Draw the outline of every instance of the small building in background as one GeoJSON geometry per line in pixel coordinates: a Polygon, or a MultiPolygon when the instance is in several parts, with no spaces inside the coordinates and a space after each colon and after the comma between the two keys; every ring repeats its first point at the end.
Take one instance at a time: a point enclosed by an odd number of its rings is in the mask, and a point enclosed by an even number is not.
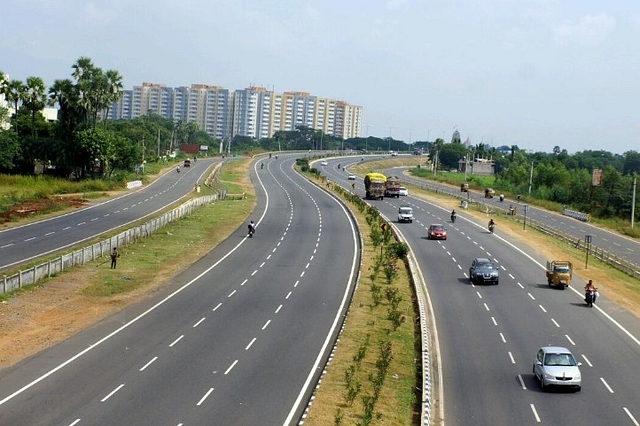
{"type": "Polygon", "coordinates": [[[482,175],[491,176],[495,174],[495,164],[493,160],[487,159],[479,159],[472,160],[460,159],[458,163],[459,165],[458,172],[467,173],[473,175],[482,175]]]}

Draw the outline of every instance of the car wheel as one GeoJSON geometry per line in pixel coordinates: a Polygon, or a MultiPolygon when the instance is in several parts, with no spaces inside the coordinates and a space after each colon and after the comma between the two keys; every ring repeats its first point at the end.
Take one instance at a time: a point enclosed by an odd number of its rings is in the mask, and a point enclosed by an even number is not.
{"type": "Polygon", "coordinates": [[[495,282],[495,285],[499,285],[499,281],[497,279],[495,282]]]}
{"type": "Polygon", "coordinates": [[[579,387],[576,387],[575,392],[580,392],[581,390],[581,386],[577,386],[579,387]]]}

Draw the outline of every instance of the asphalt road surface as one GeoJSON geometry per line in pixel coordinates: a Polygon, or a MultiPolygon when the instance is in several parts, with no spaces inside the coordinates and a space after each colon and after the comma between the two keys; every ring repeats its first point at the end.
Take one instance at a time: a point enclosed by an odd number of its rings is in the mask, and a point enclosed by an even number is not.
{"type": "MultiPolygon", "coordinates": [[[[640,369],[635,367],[640,357],[640,320],[602,295],[594,308],[588,308],[583,300],[583,283],[575,280],[567,291],[548,287],[544,272],[544,259],[536,257],[532,249],[512,241],[497,228],[496,234],[489,234],[485,223],[479,223],[461,211],[455,224],[450,223],[449,210],[414,196],[370,201],[393,222],[396,218],[398,206],[408,204],[414,208],[414,223],[395,224],[411,247],[418,260],[434,310],[442,369],[444,421],[448,425],[532,425],[536,424],[637,425],[640,420],[640,369]],[[582,363],[583,388],[581,392],[542,392],[532,373],[534,355],[539,347],[548,344],[567,346],[582,363]],[[492,286],[471,285],[468,279],[469,266],[474,257],[489,257],[500,266],[500,284],[492,286]],[[449,229],[446,241],[426,240],[426,228],[433,223],[442,223],[449,229]]],[[[332,180],[350,189],[353,181],[347,181],[347,171],[337,169],[337,163],[350,164],[349,159],[340,158],[323,167],[323,172],[332,180]]],[[[364,195],[362,180],[357,178],[355,191],[364,195]]]]}
{"type": "Polygon", "coordinates": [[[293,157],[265,161],[265,169],[254,168],[252,176],[258,188],[258,206],[252,219],[258,223],[254,238],[246,238],[246,225],[186,271],[173,279],[166,289],[144,303],[126,309],[60,344],[0,373],[0,425],[25,425],[287,425],[297,423],[332,347],[354,286],[359,259],[355,225],[349,214],[333,197],[292,171],[293,157]]]}
{"type": "Polygon", "coordinates": [[[193,192],[196,182],[202,182],[212,164],[222,160],[205,158],[193,163],[190,168],[181,168],[180,174],[172,169],[148,185],[134,189],[121,196],[90,207],[81,209],[45,220],[0,231],[0,270],[8,268],[70,247],[114,229],[152,215],[164,209],[193,192]]]}

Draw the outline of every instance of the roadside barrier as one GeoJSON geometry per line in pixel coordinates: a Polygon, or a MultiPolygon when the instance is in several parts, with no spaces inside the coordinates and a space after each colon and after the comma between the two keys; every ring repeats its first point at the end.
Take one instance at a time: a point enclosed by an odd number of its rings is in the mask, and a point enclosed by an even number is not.
{"type": "MultiPolygon", "coordinates": [[[[640,279],[640,265],[637,264],[593,244],[587,246],[582,239],[566,233],[554,227],[538,221],[527,216],[526,222],[527,226],[534,228],[550,236],[567,243],[584,252],[589,250],[589,254],[610,266],[615,268],[637,279],[640,279]]],[[[490,207],[494,214],[500,214],[510,218],[517,222],[524,222],[524,216],[518,213],[513,206],[505,208],[501,206],[503,203],[499,203],[487,202],[483,199],[479,202],[470,201],[469,208],[473,207],[485,213],[490,207]]],[[[467,199],[467,195],[460,195],[459,191],[452,189],[444,189],[429,183],[423,183],[419,188],[441,194],[445,194],[463,201],[467,199]]],[[[588,222],[590,218],[588,214],[577,212],[567,209],[563,209],[563,214],[581,221],[588,222]],[[577,214],[575,215],[567,214],[564,212],[572,212],[577,214]]]]}
{"type": "Polygon", "coordinates": [[[576,219],[585,222],[589,222],[590,218],[588,214],[577,211],[572,210],[565,208],[563,208],[562,214],[576,219]]]}
{"type": "Polygon", "coordinates": [[[218,194],[214,194],[191,199],[170,211],[150,220],[143,224],[129,229],[91,245],[62,255],[46,262],[8,276],[4,274],[0,288],[0,293],[4,294],[36,283],[42,279],[49,278],[75,266],[80,266],[104,257],[108,258],[113,247],[125,247],[134,243],[140,239],[147,237],[156,232],[166,225],[183,217],[194,213],[196,209],[220,199],[218,194]]]}

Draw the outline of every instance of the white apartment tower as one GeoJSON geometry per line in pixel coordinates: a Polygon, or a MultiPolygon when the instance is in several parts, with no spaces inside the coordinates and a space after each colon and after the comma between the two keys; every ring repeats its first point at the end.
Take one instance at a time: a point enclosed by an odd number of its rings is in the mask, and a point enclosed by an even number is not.
{"type": "Polygon", "coordinates": [[[321,130],[326,134],[346,139],[361,136],[362,120],[362,107],[351,105],[343,101],[321,98],[305,92],[291,92],[277,93],[262,87],[251,87],[231,92],[223,87],[197,84],[186,87],[170,88],[160,84],[145,83],[130,90],[123,91],[123,97],[109,108],[108,115],[109,119],[134,119],[151,112],[175,121],[192,122],[213,137],[220,140],[233,137],[237,135],[259,139],[272,137],[276,131],[294,131],[299,125],[321,130]]]}

